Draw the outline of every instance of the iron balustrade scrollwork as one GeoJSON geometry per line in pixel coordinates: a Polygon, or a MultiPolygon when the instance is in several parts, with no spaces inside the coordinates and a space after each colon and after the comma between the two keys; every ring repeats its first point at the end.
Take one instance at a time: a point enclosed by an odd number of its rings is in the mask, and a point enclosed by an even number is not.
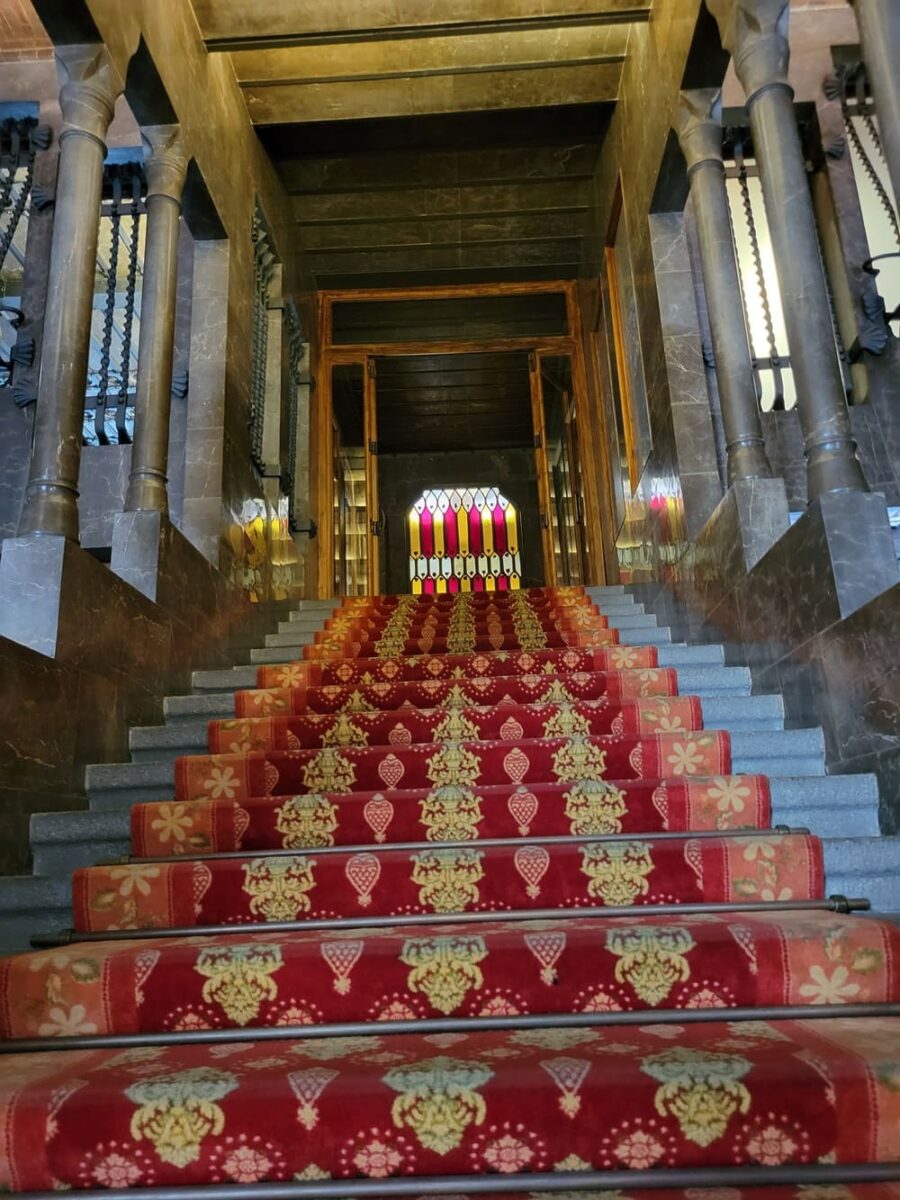
{"type": "Polygon", "coordinates": [[[16,380],[16,368],[31,367],[34,361],[35,343],[33,338],[20,336],[19,330],[26,316],[21,303],[21,286],[26,250],[29,210],[45,208],[52,198],[44,189],[34,187],[34,170],[37,153],[48,148],[51,141],[51,132],[48,127],[39,125],[36,117],[18,116],[0,120],[0,388],[9,388],[17,406],[24,407],[35,400],[32,390],[16,380]]]}
{"type": "Polygon", "coordinates": [[[869,253],[859,265],[872,282],[858,297],[862,318],[859,323],[858,335],[849,352],[851,361],[858,361],[865,351],[876,356],[884,353],[895,333],[891,323],[900,322],[900,215],[891,196],[891,187],[873,100],[864,62],[851,56],[837,63],[834,71],[823,80],[823,90],[827,99],[839,102],[869,253]]]}
{"type": "Polygon", "coordinates": [[[122,156],[107,162],[104,169],[104,193],[99,216],[101,225],[97,256],[97,280],[85,407],[84,443],[97,446],[131,443],[133,437],[134,409],[139,331],[139,303],[143,262],[142,245],[146,212],[145,198],[146,184],[141,158],[122,156]]]}

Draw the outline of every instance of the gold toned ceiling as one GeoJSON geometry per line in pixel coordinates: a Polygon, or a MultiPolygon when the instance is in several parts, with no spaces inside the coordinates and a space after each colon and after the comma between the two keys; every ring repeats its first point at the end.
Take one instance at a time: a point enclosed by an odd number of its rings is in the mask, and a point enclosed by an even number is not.
{"type": "Polygon", "coordinates": [[[230,53],[253,121],[260,125],[392,117],[594,103],[615,100],[631,24],[648,19],[650,0],[193,0],[203,35],[211,52],[230,53]]]}

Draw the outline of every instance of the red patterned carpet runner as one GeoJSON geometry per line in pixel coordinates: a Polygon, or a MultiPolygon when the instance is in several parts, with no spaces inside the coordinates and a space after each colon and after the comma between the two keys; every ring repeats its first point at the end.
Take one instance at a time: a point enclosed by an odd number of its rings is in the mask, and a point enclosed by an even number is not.
{"type": "MultiPolygon", "coordinates": [[[[660,668],[653,648],[629,647],[579,588],[465,595],[373,598],[343,602],[300,662],[260,668],[257,689],[236,693],[233,718],[209,722],[208,753],[177,760],[172,793],[131,810],[133,859],[77,871],[72,882],[76,932],[72,944],[0,962],[0,1034],[4,1039],[86,1037],[81,1048],[0,1056],[0,1187],[20,1191],[325,1181],[378,1182],[449,1176],[519,1176],[518,1195],[530,1197],[529,1176],[561,1172],[572,1194],[588,1172],[870,1164],[900,1161],[900,1018],[840,1014],[841,1006],[895,1002],[900,996],[900,928],[890,922],[801,907],[824,898],[821,842],[811,833],[773,829],[768,779],[733,773],[729,734],[704,727],[701,701],[679,693],[676,671],[660,668]],[[764,1006],[791,1006],[790,1019],[745,1019],[764,1006]],[[201,1030],[234,1031],[206,1046],[191,1036],[201,1030]],[[136,1035],[134,1045],[91,1044],[109,1035],[136,1035]],[[825,1004],[836,1011],[816,1021],[805,1010],[825,1004]],[[639,1023],[613,1025],[614,1016],[634,1012],[639,1023]],[[694,1021],[700,1010],[720,1010],[714,1021],[694,1021]]],[[[898,1184],[830,1185],[635,1191],[648,1200],[900,1200],[898,1184]]]]}

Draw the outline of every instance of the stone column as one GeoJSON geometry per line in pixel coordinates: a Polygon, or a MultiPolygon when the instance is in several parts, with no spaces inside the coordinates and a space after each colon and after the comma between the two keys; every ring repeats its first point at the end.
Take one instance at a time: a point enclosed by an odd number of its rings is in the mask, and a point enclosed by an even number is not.
{"type": "Polygon", "coordinates": [[[773,473],[765,450],[749,345],[741,301],[741,286],[737,266],[722,156],[721,93],[713,89],[682,92],[677,119],[677,134],[686,160],[699,241],[701,269],[708,302],[709,319],[726,444],[728,483],[755,478],[771,478],[773,473]]]}
{"type": "Polygon", "coordinates": [[[851,0],[855,9],[862,48],[862,54],[873,95],[882,144],[891,179],[896,203],[900,207],[900,4],[895,0],[851,0]]]}
{"type": "Polygon", "coordinates": [[[60,152],[48,281],[48,302],[43,333],[30,472],[19,529],[20,534],[60,534],[75,542],[78,538],[77,488],[82,440],[83,417],[105,147],[104,139],[113,114],[118,89],[105,48],[97,45],[57,47],[57,58],[64,81],[60,95],[63,123],[59,139],[60,152]]]}
{"type": "Polygon", "coordinates": [[[869,490],[855,452],[836,346],[805,165],[793,105],[793,92],[787,81],[789,50],[787,37],[789,0],[709,0],[708,6],[718,23],[723,45],[732,54],[738,78],[746,93],[754,146],[774,252],[795,379],[807,467],[808,495],[811,501],[827,492],[869,490]]]}
{"type": "Polygon", "coordinates": [[[147,127],[142,131],[145,144],[147,182],[147,214],[135,409],[135,427],[130,478],[125,504],[125,511],[150,510],[168,512],[167,467],[178,262],[179,222],[187,165],[178,125],[147,127]]]}

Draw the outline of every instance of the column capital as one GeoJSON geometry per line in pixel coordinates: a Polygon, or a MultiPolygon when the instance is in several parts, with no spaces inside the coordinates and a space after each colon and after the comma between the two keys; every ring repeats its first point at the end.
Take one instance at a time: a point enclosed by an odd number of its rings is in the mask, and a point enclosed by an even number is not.
{"type": "Polygon", "coordinates": [[[708,7],[717,22],[723,47],[732,55],[736,73],[750,104],[758,92],[773,85],[787,86],[790,54],[788,38],[789,18],[789,0],[708,0],[708,7]]]}
{"type": "Polygon", "coordinates": [[[679,102],[676,112],[675,127],[681,148],[689,171],[703,162],[722,162],[721,89],[695,89],[679,92],[679,102]]]}
{"type": "Polygon", "coordinates": [[[59,46],[55,51],[60,82],[60,103],[63,120],[60,142],[71,133],[86,134],[103,143],[114,113],[116,100],[122,89],[108,52],[102,44],[59,46]]]}
{"type": "Polygon", "coordinates": [[[180,205],[188,166],[179,124],[144,126],[141,131],[144,148],[145,165],[147,180],[147,199],[156,196],[166,196],[180,205]]]}

